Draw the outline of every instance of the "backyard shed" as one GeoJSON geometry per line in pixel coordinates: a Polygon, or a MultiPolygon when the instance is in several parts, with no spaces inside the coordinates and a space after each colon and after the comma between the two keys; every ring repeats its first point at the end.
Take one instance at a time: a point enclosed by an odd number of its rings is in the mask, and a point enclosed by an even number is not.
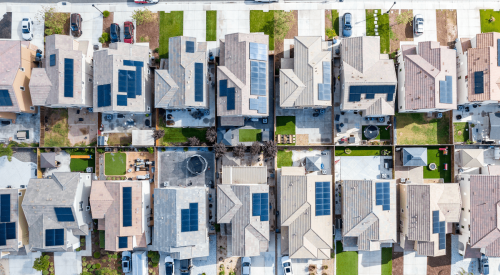
{"type": "Polygon", "coordinates": [[[402,157],[403,166],[426,166],[427,164],[427,148],[419,147],[414,147],[410,148],[403,148],[402,157]]]}
{"type": "Polygon", "coordinates": [[[322,164],[322,161],[320,156],[309,156],[311,157],[306,157],[306,171],[310,172],[319,171],[323,168],[321,168],[322,164]]]}

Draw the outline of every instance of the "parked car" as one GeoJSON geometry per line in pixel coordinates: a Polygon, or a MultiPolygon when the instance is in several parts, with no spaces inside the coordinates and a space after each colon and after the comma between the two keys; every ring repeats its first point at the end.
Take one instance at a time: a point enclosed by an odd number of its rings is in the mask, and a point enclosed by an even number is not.
{"type": "Polygon", "coordinates": [[[345,13],[343,17],[343,32],[342,32],[344,37],[350,37],[352,34],[352,17],[351,13],[345,13]]]}
{"type": "Polygon", "coordinates": [[[243,257],[242,260],[242,275],[250,275],[251,259],[250,257],[243,257]]]}
{"type": "Polygon", "coordinates": [[[29,18],[23,18],[22,21],[22,38],[25,40],[29,41],[33,39],[33,23],[32,19],[28,17],[29,18]]]}
{"type": "Polygon", "coordinates": [[[127,20],[124,24],[124,41],[125,43],[134,44],[134,26],[132,22],[128,21],[127,20]]]}
{"type": "Polygon", "coordinates": [[[121,42],[120,35],[120,27],[118,24],[114,23],[112,23],[110,27],[110,42],[113,43],[117,42],[121,42]]]}
{"type": "Polygon", "coordinates": [[[418,14],[414,16],[413,26],[414,30],[414,33],[418,35],[422,34],[424,31],[424,20],[422,15],[420,14],[418,14]]]}
{"type": "Polygon", "coordinates": [[[186,259],[184,260],[180,260],[180,271],[181,275],[189,275],[190,273],[191,263],[191,259],[186,259]]]}
{"type": "Polygon", "coordinates": [[[71,27],[71,32],[74,37],[80,37],[82,34],[82,22],[83,20],[80,14],[76,13],[72,13],[70,19],[71,27]]]}
{"type": "Polygon", "coordinates": [[[165,265],[166,275],[173,275],[174,273],[174,260],[169,256],[168,255],[165,259],[165,265]]]}
{"type": "Polygon", "coordinates": [[[283,268],[284,274],[287,275],[293,275],[291,264],[291,259],[287,256],[283,256],[285,257],[282,257],[281,261],[283,268]]]}
{"type": "Polygon", "coordinates": [[[481,258],[478,260],[480,261],[479,266],[479,272],[484,275],[485,275],[489,274],[489,266],[488,257],[486,255],[482,254],[481,258]]]}
{"type": "Polygon", "coordinates": [[[140,4],[156,4],[160,1],[158,0],[134,0],[135,3],[140,4]]]}
{"type": "Polygon", "coordinates": [[[123,273],[130,273],[132,270],[131,264],[132,264],[131,256],[131,252],[129,251],[125,251],[123,252],[122,253],[122,269],[123,273]]]}

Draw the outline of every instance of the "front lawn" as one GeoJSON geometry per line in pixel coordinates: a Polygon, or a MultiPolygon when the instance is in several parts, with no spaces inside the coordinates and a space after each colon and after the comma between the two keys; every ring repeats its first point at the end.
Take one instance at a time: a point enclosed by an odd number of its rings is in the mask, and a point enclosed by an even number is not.
{"type": "MultiPolygon", "coordinates": [[[[390,54],[390,32],[389,15],[385,12],[382,16],[380,8],[377,12],[378,35],[380,36],[380,52],[384,54],[390,54]]],[[[375,25],[374,10],[366,10],[366,36],[375,36],[375,25]]]]}
{"type": "Polygon", "coordinates": [[[440,147],[434,146],[432,147],[427,147],[427,163],[428,165],[424,167],[424,176],[423,174],[424,179],[432,179],[443,178],[445,183],[451,183],[451,172],[453,168],[451,161],[451,150],[453,150],[452,146],[444,146],[440,147]],[[427,167],[431,163],[435,163],[437,167],[436,169],[432,171],[427,167]],[[440,151],[439,148],[444,148],[448,147],[448,155],[444,155],[443,151],[440,151]],[[448,170],[444,170],[446,164],[448,164],[448,170]]]}
{"type": "Polygon", "coordinates": [[[262,130],[260,129],[240,129],[239,132],[239,141],[242,142],[248,142],[261,141],[262,137],[262,130]]]}
{"type": "Polygon", "coordinates": [[[392,147],[390,146],[375,146],[353,147],[346,147],[336,146],[335,149],[335,156],[382,156],[382,152],[384,149],[389,151],[389,155],[390,157],[392,151],[392,147]],[[345,148],[349,148],[352,152],[349,154],[345,153],[345,148]]]}
{"type": "Polygon", "coordinates": [[[183,36],[183,11],[172,11],[169,13],[162,11],[160,13],[160,23],[159,54],[160,58],[168,58],[169,44],[169,37],[183,36]]]}
{"type": "Polygon", "coordinates": [[[481,33],[494,32],[499,32],[500,30],[500,11],[496,11],[489,9],[491,10],[480,10],[481,33]],[[494,17],[494,21],[490,22],[490,18],[494,17]],[[497,20],[497,17],[499,21],[495,21],[497,20]]]}
{"type": "Polygon", "coordinates": [[[83,151],[79,151],[73,152],[69,155],[90,155],[92,159],[72,158],[71,159],[70,164],[70,168],[71,172],[86,172],[86,168],[89,167],[93,167],[94,173],[95,171],[95,153],[92,151],[95,150],[90,148],[88,152],[83,151]]]}
{"type": "Polygon", "coordinates": [[[105,175],[109,176],[120,175],[125,175],[126,171],[126,154],[124,153],[106,153],[105,156],[105,175]]]}
{"type": "Polygon", "coordinates": [[[443,113],[443,117],[439,119],[435,118],[427,118],[427,113],[396,113],[395,117],[396,121],[397,144],[402,145],[419,145],[442,144],[449,144],[449,120],[448,113],[443,113]]]}
{"type": "Polygon", "coordinates": [[[276,119],[276,135],[295,135],[295,129],[296,131],[295,124],[295,116],[277,116],[276,119]]]}
{"type": "Polygon", "coordinates": [[[457,123],[453,123],[454,129],[454,143],[463,142],[467,142],[469,139],[468,122],[455,122],[457,123]]]}
{"type": "Polygon", "coordinates": [[[382,266],[381,275],[392,275],[392,248],[381,248],[382,250],[382,260],[381,262],[382,266]]]}
{"type": "Polygon", "coordinates": [[[342,241],[337,241],[336,246],[337,251],[336,252],[336,274],[349,275],[358,275],[358,251],[343,251],[342,241]]]}
{"type": "MultiPolygon", "coordinates": [[[[388,127],[390,128],[386,130],[387,126],[377,126],[379,129],[379,135],[373,140],[390,140],[390,135],[391,127],[388,127]]],[[[367,139],[364,134],[364,131],[367,126],[368,128],[368,125],[364,125],[363,127],[362,125],[362,138],[363,140],[367,140],[367,139]]]]}
{"type": "Polygon", "coordinates": [[[250,33],[258,32],[262,32],[269,36],[269,50],[272,51],[274,50],[274,10],[270,10],[269,12],[264,12],[261,10],[250,10],[250,33]]]}
{"type": "Polygon", "coordinates": [[[197,137],[202,144],[207,142],[206,138],[206,134],[207,128],[181,128],[165,127],[161,128],[166,132],[163,138],[163,144],[168,145],[171,143],[180,143],[187,142],[189,137],[197,137]]]}
{"type": "Polygon", "coordinates": [[[217,11],[206,11],[206,41],[216,41],[216,36],[217,18],[217,11]]]}
{"type": "Polygon", "coordinates": [[[277,166],[278,168],[285,167],[289,167],[293,165],[292,156],[292,151],[288,150],[278,150],[277,155],[277,166]]]}

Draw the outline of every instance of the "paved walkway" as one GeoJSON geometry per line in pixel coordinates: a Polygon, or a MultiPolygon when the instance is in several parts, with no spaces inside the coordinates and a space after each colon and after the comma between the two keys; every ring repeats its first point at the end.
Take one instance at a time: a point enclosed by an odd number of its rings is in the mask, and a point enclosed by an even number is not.
{"type": "Polygon", "coordinates": [[[358,254],[358,274],[361,275],[380,275],[381,273],[381,250],[377,250],[379,251],[359,251],[358,254]]]}
{"type": "Polygon", "coordinates": [[[411,252],[405,251],[404,254],[404,275],[426,275],[427,273],[427,257],[418,255],[417,256],[416,252],[411,252]]]}
{"type": "Polygon", "coordinates": [[[82,272],[82,265],[81,256],[76,253],[72,252],[55,252],[54,255],[54,265],[56,274],[77,275],[82,272]]]}

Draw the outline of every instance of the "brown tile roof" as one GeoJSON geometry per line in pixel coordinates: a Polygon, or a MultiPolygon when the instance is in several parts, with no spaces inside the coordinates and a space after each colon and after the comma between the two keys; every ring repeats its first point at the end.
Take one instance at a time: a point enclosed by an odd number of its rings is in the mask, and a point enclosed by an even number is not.
{"type": "Polygon", "coordinates": [[[92,219],[104,219],[105,214],[113,202],[113,198],[108,191],[104,182],[100,181],[95,181],[92,185],[92,190],[90,198],[90,202],[92,206],[92,219]]]}
{"type": "Polygon", "coordinates": [[[500,33],[493,32],[491,33],[476,34],[476,48],[471,48],[467,50],[468,54],[468,62],[467,60],[468,68],[468,100],[471,102],[477,101],[500,100],[500,67],[497,66],[497,39],[500,39],[500,33]],[[479,94],[475,94],[474,89],[474,72],[482,71],[484,74],[484,93],[479,94]]]}

